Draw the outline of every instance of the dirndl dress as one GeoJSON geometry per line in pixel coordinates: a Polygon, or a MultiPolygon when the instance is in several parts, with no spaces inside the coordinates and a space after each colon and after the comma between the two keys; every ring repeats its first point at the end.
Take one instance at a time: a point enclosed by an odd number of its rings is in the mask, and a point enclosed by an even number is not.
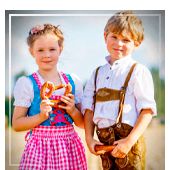
{"type": "MultiPolygon", "coordinates": [[[[26,140],[27,142],[19,166],[19,170],[87,170],[87,164],[85,154],[85,149],[82,143],[80,138],[75,130],[73,124],[72,126],[73,121],[71,117],[62,109],[57,109],[53,108],[53,110],[48,119],[42,123],[38,126],[34,128],[29,132],[25,135],[30,137],[26,140]]],[[[33,84],[34,94],[34,98],[28,111],[28,116],[32,116],[36,114],[40,113],[39,105],[41,101],[40,96],[40,90],[42,86],[35,72],[29,77],[33,84]]],[[[70,76],[67,80],[67,76],[65,74],[62,74],[66,83],[70,82],[73,90],[75,90],[74,83],[70,76]]]]}
{"type": "Polygon", "coordinates": [[[85,151],[82,143],[78,135],[71,124],[67,126],[39,126],[33,129],[31,136],[28,140],[20,163],[19,170],[87,170],[87,165],[85,155],[85,151]]]}

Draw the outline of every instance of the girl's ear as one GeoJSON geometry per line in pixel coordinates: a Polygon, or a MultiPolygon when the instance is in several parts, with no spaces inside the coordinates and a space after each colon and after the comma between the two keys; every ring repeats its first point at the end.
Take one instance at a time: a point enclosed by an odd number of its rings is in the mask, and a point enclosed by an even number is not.
{"type": "Polygon", "coordinates": [[[32,48],[30,47],[29,46],[29,51],[32,56],[34,57],[32,48]]]}

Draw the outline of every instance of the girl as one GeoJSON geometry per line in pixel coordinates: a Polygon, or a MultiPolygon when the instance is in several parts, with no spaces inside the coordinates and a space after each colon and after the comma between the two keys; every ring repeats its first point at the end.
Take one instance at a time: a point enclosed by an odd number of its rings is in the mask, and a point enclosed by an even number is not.
{"type": "Polygon", "coordinates": [[[29,136],[19,167],[20,170],[34,170],[32,169],[41,170],[77,170],[81,169],[86,170],[87,166],[85,156],[85,151],[81,141],[74,129],[72,123],[79,127],[84,128],[83,120],[83,116],[80,111],[80,104],[82,96],[82,85],[75,76],[67,75],[59,71],[56,67],[61,53],[63,49],[63,43],[64,39],[63,34],[59,28],[53,25],[47,24],[35,27],[30,30],[27,41],[31,55],[33,56],[38,66],[38,71],[27,77],[22,77],[18,80],[14,89],[15,106],[14,110],[12,123],[15,130],[18,131],[31,130],[26,137],[29,136]],[[58,108],[52,108],[48,99],[41,101],[40,94],[40,90],[45,81],[50,81],[57,85],[70,83],[72,86],[72,94],[64,95],[64,88],[54,92],[51,97],[53,99],[59,99],[66,104],[64,105],[59,105],[58,108]]]}

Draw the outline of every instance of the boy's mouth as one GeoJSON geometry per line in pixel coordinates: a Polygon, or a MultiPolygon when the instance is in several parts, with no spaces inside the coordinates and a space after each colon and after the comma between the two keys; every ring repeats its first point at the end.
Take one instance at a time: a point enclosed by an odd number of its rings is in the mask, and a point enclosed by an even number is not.
{"type": "Polygon", "coordinates": [[[123,50],[122,49],[118,49],[114,48],[113,50],[116,51],[118,51],[122,52],[123,50]]]}

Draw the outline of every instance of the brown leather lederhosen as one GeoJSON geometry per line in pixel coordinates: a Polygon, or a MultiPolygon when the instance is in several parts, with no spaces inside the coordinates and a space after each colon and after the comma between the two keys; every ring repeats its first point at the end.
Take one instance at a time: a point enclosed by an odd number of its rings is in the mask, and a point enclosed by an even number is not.
{"type": "MultiPolygon", "coordinates": [[[[101,102],[113,100],[120,100],[119,105],[118,117],[117,118],[116,123],[112,126],[105,128],[99,129],[97,126],[96,131],[97,135],[100,141],[106,145],[111,145],[113,144],[115,140],[120,140],[118,139],[125,138],[130,133],[133,128],[133,127],[127,124],[123,123],[122,122],[123,107],[127,86],[134,68],[136,64],[137,63],[133,64],[127,76],[123,86],[122,86],[121,90],[119,90],[104,88],[98,89],[97,93],[96,90],[96,83],[99,67],[97,68],[95,78],[94,105],[94,109],[95,107],[95,103],[97,102],[101,102]]],[[[125,158],[114,158],[110,153],[106,153],[102,155],[101,155],[103,170],[144,170],[145,168],[145,151],[146,153],[145,142],[143,136],[141,136],[128,153],[125,158]]]]}

